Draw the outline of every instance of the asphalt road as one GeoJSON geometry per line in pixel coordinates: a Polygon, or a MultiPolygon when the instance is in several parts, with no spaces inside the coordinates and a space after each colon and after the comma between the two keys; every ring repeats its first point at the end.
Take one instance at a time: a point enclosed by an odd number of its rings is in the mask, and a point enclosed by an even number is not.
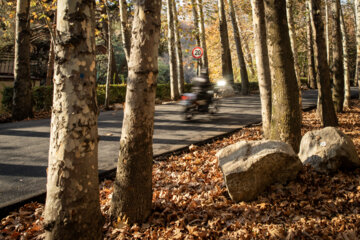
{"type": "MultiPolygon", "coordinates": [[[[49,143],[50,119],[36,120],[0,124],[0,209],[4,207],[45,192],[46,186],[46,173],[49,143]]],[[[154,155],[157,155],[182,148],[194,143],[214,137],[235,130],[252,123],[257,123],[261,121],[260,110],[260,100],[258,94],[249,96],[240,96],[221,100],[220,113],[214,116],[206,115],[198,115],[191,121],[183,121],[182,106],[175,104],[156,105],[154,138],[153,142],[154,155]]],[[[100,137],[99,150],[99,170],[104,171],[116,168],[123,115],[122,111],[109,111],[100,113],[99,120],[99,133],[100,137]]],[[[316,105],[317,91],[306,91],[303,95],[303,108],[316,105]]]]}

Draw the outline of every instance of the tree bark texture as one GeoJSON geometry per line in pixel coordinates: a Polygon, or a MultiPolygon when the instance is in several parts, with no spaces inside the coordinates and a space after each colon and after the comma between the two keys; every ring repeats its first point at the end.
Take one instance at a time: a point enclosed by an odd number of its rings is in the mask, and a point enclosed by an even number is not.
{"type": "Polygon", "coordinates": [[[111,16],[106,0],[104,0],[104,6],[106,9],[107,19],[108,17],[107,25],[108,29],[107,34],[107,45],[108,57],[107,76],[106,82],[105,101],[105,109],[109,109],[110,101],[110,84],[114,73],[113,73],[112,69],[113,58],[114,58],[113,54],[112,35],[111,16]]]}
{"type": "Polygon", "coordinates": [[[172,3],[173,10],[172,8],[174,19],[174,23],[175,38],[176,50],[176,64],[178,80],[178,86],[179,92],[180,94],[184,93],[184,83],[185,85],[184,74],[183,63],[182,48],[180,38],[179,28],[180,28],[178,20],[178,15],[176,5],[176,1],[173,0],[173,5],[172,3]]]}
{"type": "Polygon", "coordinates": [[[119,0],[120,17],[121,25],[121,32],[122,42],[124,49],[126,60],[129,63],[131,44],[131,27],[129,21],[128,22],[127,4],[126,0],[119,0]]]}
{"type": "Polygon", "coordinates": [[[256,57],[257,71],[259,86],[261,103],[262,121],[262,126],[265,138],[268,139],[270,138],[271,122],[271,78],[268,53],[267,42],[264,5],[263,0],[251,0],[254,30],[255,50],[256,57]]]}
{"type": "Polygon", "coordinates": [[[351,94],[350,85],[350,71],[349,64],[348,45],[348,39],[346,26],[344,21],[344,17],[342,9],[340,7],[340,19],[342,36],[343,52],[343,56],[344,76],[345,96],[344,103],[344,107],[350,107],[351,94]]]}
{"type": "Polygon", "coordinates": [[[234,79],[233,74],[232,63],[231,54],[230,50],[228,33],[226,17],[225,10],[224,0],[218,0],[219,23],[219,28],[221,45],[221,49],[222,71],[222,75],[225,80],[230,84],[234,84],[234,79]]]}
{"type": "MultiPolygon", "coordinates": [[[[54,40],[55,39],[51,38],[50,43],[49,55],[47,67],[46,84],[45,82],[46,86],[48,86],[52,85],[54,74],[54,70],[55,54],[55,50],[54,52],[55,45],[54,40]]],[[[56,34],[56,24],[54,27],[54,38],[56,34]]]]}
{"type": "Polygon", "coordinates": [[[161,0],[137,0],[135,3],[134,19],[132,33],[132,43],[131,54],[129,64],[129,75],[127,87],[126,101],[126,105],[120,143],[120,149],[116,177],[114,184],[114,191],[111,203],[110,212],[113,217],[125,217],[129,223],[142,222],[148,217],[151,212],[152,206],[152,171],[153,151],[152,147],[155,105],[156,83],[158,72],[158,49],[160,37],[160,29],[161,19],[160,14],[161,4],[161,0]]]}
{"type": "Polygon", "coordinates": [[[17,0],[16,15],[15,48],[14,73],[14,84],[13,97],[12,116],[13,120],[22,120],[29,117],[33,117],[32,106],[32,87],[30,75],[30,23],[29,14],[30,4],[30,0],[17,0]]]}
{"type": "MultiPolygon", "coordinates": [[[[205,22],[203,10],[203,1],[201,0],[196,0],[197,2],[196,6],[197,6],[199,21],[198,19],[199,28],[200,42],[200,46],[203,50],[203,55],[201,59],[202,67],[208,69],[208,59],[207,50],[206,39],[205,26],[205,22]]],[[[208,71],[205,73],[207,74],[210,72],[208,71]]]]}
{"type": "Polygon", "coordinates": [[[280,140],[289,143],[293,148],[295,152],[298,152],[301,138],[301,116],[299,104],[299,95],[294,66],[294,62],[292,54],[290,41],[288,31],[289,31],[286,18],[286,4],[285,0],[265,0],[265,11],[268,41],[272,86],[272,108],[271,131],[271,139],[280,140]]]}
{"type": "Polygon", "coordinates": [[[170,79],[170,88],[171,100],[175,100],[179,99],[180,96],[178,84],[177,68],[176,55],[175,39],[174,22],[174,17],[172,9],[173,1],[174,0],[167,0],[167,13],[168,35],[168,49],[169,57],[170,79]]]}
{"type": "Polygon", "coordinates": [[[308,10],[306,14],[307,18],[307,52],[308,72],[308,82],[309,86],[311,89],[315,89],[317,85],[316,80],[315,64],[313,42],[313,31],[311,23],[310,8],[310,3],[307,1],[308,10]]]}
{"type": "Polygon", "coordinates": [[[315,56],[317,59],[317,67],[318,101],[317,112],[320,116],[322,127],[333,126],[337,126],[337,117],[335,112],[334,105],[332,100],[330,76],[330,72],[328,63],[327,58],[327,53],[322,50],[326,48],[326,41],[324,37],[324,26],[321,13],[321,0],[311,0],[312,7],[311,12],[313,21],[312,22],[312,26],[314,30],[315,38],[315,56]]]}
{"type": "Polygon", "coordinates": [[[249,83],[246,65],[245,62],[244,55],[242,49],[242,45],[239,30],[238,22],[233,3],[233,0],[228,0],[231,20],[233,29],[234,37],[237,53],[238,60],[240,69],[241,81],[241,91],[242,95],[248,95],[249,93],[249,83]]]}
{"type": "Polygon", "coordinates": [[[325,0],[324,5],[325,3],[325,34],[326,44],[327,60],[329,67],[330,65],[330,52],[329,35],[329,10],[328,5],[329,7],[328,0],[325,0]]]}
{"type": "Polygon", "coordinates": [[[333,91],[333,99],[336,112],[342,112],[343,108],[344,96],[344,74],[343,55],[342,36],[341,32],[340,19],[340,0],[332,0],[332,13],[333,25],[332,33],[334,42],[333,43],[333,65],[332,67],[334,88],[333,91]]]}
{"type": "Polygon", "coordinates": [[[360,89],[360,83],[359,85],[360,77],[360,5],[359,0],[355,0],[356,19],[356,58],[356,70],[354,82],[355,83],[359,86],[359,91],[360,89]]]}
{"type": "Polygon", "coordinates": [[[47,195],[44,213],[44,228],[46,232],[46,239],[85,239],[102,239],[102,216],[100,211],[98,171],[98,130],[97,125],[98,109],[96,99],[96,93],[95,36],[94,32],[95,24],[95,1],[73,0],[59,0],[57,4],[57,32],[55,54],[54,92],[51,123],[51,128],[47,182],[47,195]]]}

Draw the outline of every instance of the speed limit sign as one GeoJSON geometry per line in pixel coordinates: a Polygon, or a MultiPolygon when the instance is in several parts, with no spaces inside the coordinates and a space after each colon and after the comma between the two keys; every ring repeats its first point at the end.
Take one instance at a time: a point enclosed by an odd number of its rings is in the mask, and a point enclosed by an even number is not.
{"type": "Polygon", "coordinates": [[[203,49],[200,47],[195,47],[192,51],[192,56],[196,59],[198,59],[202,57],[203,55],[203,49]]]}

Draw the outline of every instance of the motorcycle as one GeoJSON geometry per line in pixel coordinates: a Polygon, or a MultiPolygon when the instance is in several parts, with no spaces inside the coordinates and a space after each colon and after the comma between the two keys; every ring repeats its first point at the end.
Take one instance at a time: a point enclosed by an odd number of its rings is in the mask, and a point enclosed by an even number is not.
{"type": "Polygon", "coordinates": [[[184,106],[184,111],[183,109],[184,116],[186,120],[191,120],[195,114],[211,114],[213,115],[217,113],[219,109],[219,102],[218,98],[215,98],[214,95],[215,94],[214,90],[209,90],[202,94],[200,93],[184,93],[181,97],[180,104],[184,106]]]}

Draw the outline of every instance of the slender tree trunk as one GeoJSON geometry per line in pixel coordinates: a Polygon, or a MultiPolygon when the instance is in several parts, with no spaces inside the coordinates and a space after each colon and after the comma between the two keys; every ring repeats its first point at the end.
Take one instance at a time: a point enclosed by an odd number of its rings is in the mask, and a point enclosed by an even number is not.
{"type": "MultiPolygon", "coordinates": [[[[355,0],[356,19],[356,66],[354,83],[359,86],[359,91],[360,89],[360,83],[359,85],[360,77],[360,5],[359,0],[355,0]]],[[[360,99],[360,94],[359,97],[360,99]]]]}
{"type": "Polygon", "coordinates": [[[108,60],[106,85],[105,98],[105,109],[109,109],[110,99],[110,84],[112,79],[113,73],[112,68],[113,58],[113,54],[112,35],[111,16],[107,4],[106,0],[103,0],[105,9],[106,7],[106,12],[108,20],[108,24],[107,25],[108,29],[107,34],[107,42],[108,60]]]}
{"type": "Polygon", "coordinates": [[[252,7],[253,23],[254,29],[255,51],[256,57],[257,71],[259,86],[261,102],[262,120],[262,126],[265,138],[268,139],[270,138],[271,126],[271,77],[270,72],[268,51],[267,44],[267,37],[265,19],[264,5],[263,0],[251,0],[252,7]]]}
{"type": "Polygon", "coordinates": [[[333,46],[333,78],[334,84],[333,99],[335,107],[336,112],[342,112],[343,108],[344,96],[344,74],[343,55],[343,51],[341,31],[340,20],[340,0],[332,0],[332,8],[333,30],[332,32],[334,41],[333,46]]]}
{"type": "MultiPolygon", "coordinates": [[[[198,22],[199,26],[200,44],[200,45],[203,50],[203,55],[201,59],[202,65],[202,67],[208,69],[208,61],[207,48],[206,41],[205,24],[203,10],[203,1],[201,0],[196,0],[197,2],[197,7],[199,20],[198,22]]],[[[208,74],[209,70],[205,73],[208,74]]]]}
{"type": "Polygon", "coordinates": [[[310,88],[315,89],[316,87],[316,81],[315,64],[313,44],[313,30],[311,24],[310,8],[308,0],[307,1],[306,3],[308,7],[308,12],[306,13],[307,19],[307,51],[308,71],[308,83],[310,88]]]}
{"type": "Polygon", "coordinates": [[[298,152],[301,138],[301,116],[299,104],[299,95],[294,66],[294,62],[292,54],[288,27],[286,17],[286,4],[285,0],[264,0],[265,6],[266,25],[268,32],[268,43],[270,59],[270,64],[272,84],[272,108],[271,131],[271,139],[281,140],[290,144],[293,148],[295,152],[298,152]]]}
{"type": "Polygon", "coordinates": [[[329,35],[329,15],[328,0],[325,0],[325,30],[326,28],[325,34],[326,44],[327,60],[329,67],[330,65],[330,52],[329,35]]]}
{"type": "MultiPolygon", "coordinates": [[[[197,5],[198,4],[194,1],[196,0],[191,0],[192,8],[193,17],[194,21],[194,33],[196,42],[196,46],[201,46],[200,41],[199,17],[197,5]]],[[[203,64],[202,63],[202,58],[200,58],[197,65],[197,74],[199,77],[200,73],[200,69],[203,64]]]]}
{"type": "Polygon", "coordinates": [[[234,84],[234,80],[233,73],[231,55],[230,51],[228,34],[227,25],[224,2],[223,0],[218,0],[219,22],[219,28],[221,44],[221,49],[222,71],[222,75],[225,80],[230,84],[234,84]]]}
{"type": "Polygon", "coordinates": [[[238,18],[239,31],[240,37],[244,40],[242,42],[244,52],[245,54],[245,59],[247,63],[248,69],[250,70],[251,74],[251,75],[255,75],[255,71],[253,62],[253,58],[250,50],[248,42],[248,38],[244,37],[242,38],[242,33],[240,25],[241,25],[239,20],[238,18]]]}
{"type": "Polygon", "coordinates": [[[178,86],[179,92],[180,94],[184,93],[184,85],[185,83],[184,78],[183,59],[182,52],[182,48],[180,39],[179,26],[180,28],[178,21],[178,15],[176,5],[176,1],[173,0],[173,5],[172,3],[173,8],[174,24],[175,37],[176,49],[176,64],[178,80],[178,86]]]}
{"type": "Polygon", "coordinates": [[[241,91],[242,95],[248,95],[249,93],[249,83],[246,65],[245,66],[244,53],[243,55],[241,40],[239,31],[238,24],[234,7],[233,2],[232,0],[228,0],[230,12],[230,16],[232,24],[234,34],[234,38],[236,47],[240,70],[241,80],[241,91]]]}
{"type": "Polygon", "coordinates": [[[121,30],[122,42],[124,49],[126,60],[129,63],[131,44],[131,27],[128,20],[127,5],[127,4],[126,0],[119,0],[120,17],[121,25],[121,30]]]}
{"type": "MultiPolygon", "coordinates": [[[[55,45],[53,38],[51,38],[50,42],[49,57],[47,67],[46,83],[45,81],[46,86],[48,86],[52,85],[54,73],[54,69],[55,55],[54,49],[55,45]]],[[[54,32],[53,30],[54,36],[56,36],[56,30],[55,32],[56,26],[55,24],[54,28],[54,32]]]]}
{"type": "Polygon", "coordinates": [[[343,12],[340,6],[340,19],[342,36],[343,52],[344,76],[345,92],[344,107],[350,107],[351,92],[350,89],[350,73],[349,64],[348,45],[348,38],[345,25],[343,12]]]}
{"type": "Polygon", "coordinates": [[[52,112],[49,154],[49,162],[47,182],[47,195],[44,214],[44,228],[46,232],[46,239],[102,239],[102,216],[100,212],[98,170],[98,132],[97,123],[98,111],[96,99],[95,39],[94,29],[95,25],[95,1],[71,0],[59,0],[57,4],[57,28],[54,87],[54,95],[52,112]]]}
{"type": "Polygon", "coordinates": [[[14,86],[13,97],[12,116],[13,120],[22,120],[29,117],[33,117],[32,106],[32,86],[30,76],[30,23],[29,14],[30,4],[30,0],[17,0],[16,15],[15,50],[14,77],[14,86]]]}
{"type": "Polygon", "coordinates": [[[332,98],[330,82],[330,72],[327,60],[327,55],[325,51],[322,50],[326,48],[326,41],[324,37],[324,27],[322,19],[321,10],[321,0],[311,0],[312,7],[311,12],[313,21],[312,22],[312,26],[314,30],[315,38],[315,56],[317,59],[317,80],[318,88],[318,108],[317,112],[320,116],[321,122],[323,127],[332,126],[337,126],[337,119],[332,98]]]}
{"type": "Polygon", "coordinates": [[[178,82],[176,58],[175,40],[174,21],[174,17],[172,9],[173,1],[174,0],[167,0],[167,12],[168,34],[168,49],[169,55],[170,77],[170,88],[171,100],[175,100],[179,99],[180,95],[179,93],[178,82]]]}
{"type": "Polygon", "coordinates": [[[132,34],[132,46],[129,64],[129,75],[126,99],[126,108],[124,114],[124,118],[120,143],[120,150],[116,178],[114,185],[114,191],[110,209],[111,215],[116,218],[124,216],[129,223],[142,222],[150,215],[152,207],[152,171],[153,151],[152,147],[155,105],[156,83],[158,72],[158,48],[160,36],[160,21],[161,0],[137,0],[135,3],[135,9],[132,34]]]}

